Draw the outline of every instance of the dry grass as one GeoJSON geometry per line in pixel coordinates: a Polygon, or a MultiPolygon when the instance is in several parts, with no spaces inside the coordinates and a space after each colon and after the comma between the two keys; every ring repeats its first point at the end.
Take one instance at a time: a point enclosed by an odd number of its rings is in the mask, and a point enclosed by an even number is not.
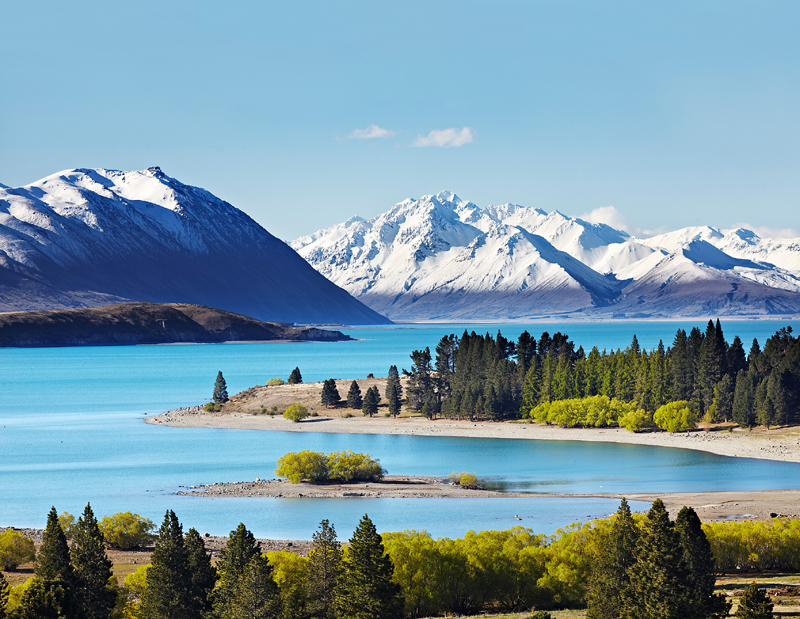
{"type": "MultiPolygon", "coordinates": [[[[304,405],[312,415],[335,417],[358,416],[362,415],[361,411],[347,408],[345,402],[353,379],[336,379],[336,386],[342,401],[338,407],[326,409],[321,403],[322,383],[304,383],[292,385],[258,386],[252,387],[231,397],[230,401],[222,406],[220,413],[271,414],[281,415],[292,404],[304,405]]],[[[381,396],[378,415],[388,414],[388,401],[383,397],[386,387],[387,377],[356,379],[363,396],[368,388],[376,386],[381,396]]],[[[405,405],[401,412],[401,416],[411,416],[405,405]]],[[[405,390],[408,380],[401,376],[401,383],[405,390]]]]}

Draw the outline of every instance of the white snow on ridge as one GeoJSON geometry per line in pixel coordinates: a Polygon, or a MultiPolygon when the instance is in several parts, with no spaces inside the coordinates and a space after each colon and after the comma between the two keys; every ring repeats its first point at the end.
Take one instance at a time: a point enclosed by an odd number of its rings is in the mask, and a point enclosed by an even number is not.
{"type": "Polygon", "coordinates": [[[723,231],[712,227],[687,228],[641,240],[605,224],[595,224],[559,213],[509,203],[481,208],[449,191],[399,202],[383,214],[368,220],[357,218],[298,239],[290,244],[317,270],[373,308],[397,320],[481,319],[496,320],[537,318],[543,315],[688,316],[729,312],[739,315],[800,314],[800,239],[762,239],[748,230],[723,231]]]}

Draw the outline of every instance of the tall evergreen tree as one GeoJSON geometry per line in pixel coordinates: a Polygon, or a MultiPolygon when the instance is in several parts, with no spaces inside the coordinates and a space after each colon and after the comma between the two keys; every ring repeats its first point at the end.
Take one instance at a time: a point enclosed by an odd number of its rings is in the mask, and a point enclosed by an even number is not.
{"type": "Polygon", "coordinates": [[[89,503],[78,520],[74,531],[71,552],[71,560],[74,571],[76,601],[84,619],[107,619],[116,604],[117,591],[108,584],[113,575],[112,563],[106,555],[103,535],[89,503]]]}
{"type": "Polygon", "coordinates": [[[388,401],[393,397],[396,397],[398,404],[402,397],[402,386],[400,380],[399,374],[396,364],[389,367],[387,382],[384,395],[388,401]]]}
{"type": "Polygon", "coordinates": [[[194,604],[195,599],[189,565],[189,560],[185,544],[182,527],[174,511],[168,510],[159,531],[151,558],[151,565],[146,574],[146,588],[142,596],[141,607],[141,615],[143,619],[197,619],[198,614],[194,604]]]}
{"type": "Polygon", "coordinates": [[[337,406],[341,398],[336,385],[335,380],[332,378],[324,381],[321,394],[321,403],[326,409],[330,406],[337,406]]]}
{"type": "Polygon", "coordinates": [[[752,373],[749,370],[741,369],[736,378],[732,411],[734,421],[740,426],[749,428],[755,425],[754,397],[752,373]]]}
{"type": "Polygon", "coordinates": [[[244,524],[240,523],[237,528],[231,532],[225,546],[220,552],[217,568],[219,575],[219,584],[214,593],[214,610],[220,616],[224,615],[235,595],[238,584],[248,564],[253,557],[260,554],[260,546],[251,532],[246,528],[244,524]]]}
{"type": "Polygon", "coordinates": [[[46,527],[43,533],[43,541],[36,560],[35,574],[41,581],[55,581],[60,580],[73,585],[73,570],[70,559],[70,553],[66,537],[58,520],[58,515],[54,506],[52,507],[48,515],[46,527]]]}
{"type": "Polygon", "coordinates": [[[759,588],[755,583],[751,583],[745,589],[740,599],[739,605],[734,615],[735,619],[774,619],[773,610],[774,606],[765,590],[759,588]]]}
{"type": "Polygon", "coordinates": [[[710,544],[701,526],[701,521],[693,509],[685,506],[680,510],[674,524],[683,552],[683,558],[688,569],[687,591],[690,614],[686,618],[705,619],[723,619],[728,616],[730,605],[723,594],[714,594],[715,580],[715,563],[710,544]]]}
{"type": "Polygon", "coordinates": [[[300,367],[295,367],[290,374],[287,381],[288,384],[301,384],[303,381],[299,368],[300,367]]]}
{"type": "Polygon", "coordinates": [[[377,415],[380,398],[379,392],[376,386],[372,386],[366,391],[362,405],[362,411],[364,415],[371,417],[376,414],[377,415]]]}
{"type": "Polygon", "coordinates": [[[636,559],[636,547],[639,536],[639,531],[634,521],[627,501],[623,499],[608,534],[601,541],[597,555],[593,562],[587,598],[587,619],[616,619],[621,616],[626,592],[630,585],[630,570],[636,559]]]}
{"type": "Polygon", "coordinates": [[[279,589],[272,576],[272,567],[266,557],[258,553],[250,558],[238,580],[229,603],[221,615],[221,619],[278,619],[280,612],[280,604],[279,589]]]}
{"type": "Polygon", "coordinates": [[[433,381],[430,350],[427,346],[424,350],[416,350],[411,353],[412,367],[409,377],[407,392],[407,398],[409,406],[418,412],[421,411],[426,401],[433,392],[433,381]]]}
{"type": "Polygon", "coordinates": [[[675,530],[662,501],[657,498],[649,511],[644,522],[644,528],[637,547],[637,559],[629,570],[630,586],[624,595],[625,600],[622,616],[626,619],[681,619],[692,616],[691,601],[687,579],[688,571],[678,534],[675,530]]]}
{"type": "Polygon", "coordinates": [[[22,595],[19,605],[10,616],[14,619],[73,619],[78,617],[74,603],[74,599],[65,581],[57,580],[45,581],[35,576],[22,595]]]}
{"type": "Polygon", "coordinates": [[[398,382],[387,385],[387,396],[389,411],[395,418],[401,409],[401,403],[400,392],[401,388],[398,380],[398,382]]]}
{"type": "Polygon", "coordinates": [[[228,402],[229,398],[228,395],[226,382],[221,371],[219,371],[215,381],[212,396],[212,401],[217,404],[228,402]]]}
{"type": "Polygon", "coordinates": [[[399,586],[392,581],[394,566],[389,556],[385,554],[382,540],[370,518],[366,514],[361,520],[351,539],[348,557],[343,563],[343,571],[340,578],[336,598],[337,616],[349,619],[394,619],[402,616],[404,603],[399,586]]]}
{"type": "Polygon", "coordinates": [[[319,530],[313,534],[313,544],[308,556],[307,577],[307,590],[309,601],[308,609],[312,618],[319,619],[333,619],[335,615],[335,594],[337,585],[342,568],[342,557],[341,544],[338,542],[334,526],[329,524],[328,519],[323,519],[320,524],[319,530]]]}
{"type": "Polygon", "coordinates": [[[213,594],[216,583],[216,570],[211,563],[211,557],[206,549],[204,541],[196,529],[190,528],[186,533],[184,542],[188,559],[188,565],[192,586],[193,605],[198,617],[210,617],[212,612],[213,594]]]}
{"type": "Polygon", "coordinates": [[[357,382],[353,380],[350,386],[347,397],[347,408],[353,409],[360,410],[363,404],[363,400],[360,388],[357,382]]]}

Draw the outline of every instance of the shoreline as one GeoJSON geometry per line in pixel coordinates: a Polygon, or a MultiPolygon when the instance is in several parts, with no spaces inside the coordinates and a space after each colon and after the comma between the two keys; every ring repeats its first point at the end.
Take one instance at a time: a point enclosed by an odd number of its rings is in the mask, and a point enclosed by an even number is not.
{"type": "Polygon", "coordinates": [[[635,433],[619,428],[566,428],[523,422],[456,421],[444,419],[430,420],[418,417],[409,418],[357,417],[350,418],[327,416],[312,417],[298,423],[291,422],[279,416],[232,413],[218,414],[205,412],[201,405],[173,410],[145,418],[145,423],[171,427],[194,428],[243,429],[268,431],[379,434],[475,438],[607,442],[698,450],[724,456],[800,463],[800,428],[781,434],[766,435],[762,432],[698,430],[684,433],[652,432],[635,433]]]}

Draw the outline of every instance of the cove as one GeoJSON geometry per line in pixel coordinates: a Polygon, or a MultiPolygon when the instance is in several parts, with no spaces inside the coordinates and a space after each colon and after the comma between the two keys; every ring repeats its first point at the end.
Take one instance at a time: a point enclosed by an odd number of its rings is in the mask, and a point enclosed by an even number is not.
{"type": "MultiPolygon", "coordinates": [[[[344,330],[360,341],[337,343],[271,343],[0,350],[0,455],[0,525],[42,527],[50,505],[77,515],[90,500],[98,515],[130,510],[160,522],[166,509],[174,509],[184,524],[212,534],[225,534],[242,521],[259,537],[309,539],[323,517],[333,521],[341,538],[349,535],[363,513],[369,513],[379,530],[426,529],[435,536],[459,536],[470,529],[496,529],[522,525],[547,534],[574,521],[603,516],[616,510],[618,501],[608,499],[537,497],[517,499],[217,499],[173,496],[179,486],[274,477],[275,460],[286,451],[354,449],[377,456],[391,473],[445,475],[455,470],[474,471],[498,488],[535,493],[583,494],[786,488],[796,487],[800,474],[799,464],[729,458],[688,450],[601,443],[191,429],[150,426],[142,422],[142,415],[207,401],[217,371],[222,370],[233,393],[276,376],[286,378],[293,367],[299,366],[305,380],[385,374],[390,364],[407,367],[409,350],[435,344],[442,335],[463,332],[464,325],[405,326],[344,330]]],[[[537,335],[545,330],[567,332],[583,346],[625,347],[635,331],[643,347],[671,341],[678,323],[467,326],[470,330],[496,332],[514,338],[525,328],[537,335]]],[[[752,323],[724,327],[729,340],[736,333],[762,342],[784,324],[752,323]]]]}

